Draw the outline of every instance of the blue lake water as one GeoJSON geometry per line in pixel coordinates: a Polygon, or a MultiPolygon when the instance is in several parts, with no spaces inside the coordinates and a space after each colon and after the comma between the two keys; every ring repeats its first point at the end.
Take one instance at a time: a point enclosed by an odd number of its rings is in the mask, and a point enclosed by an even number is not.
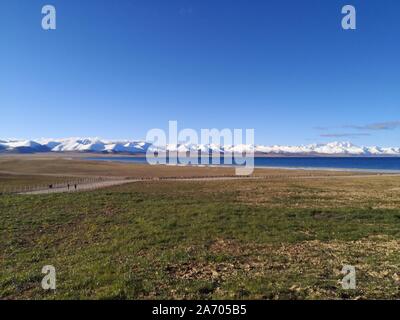
{"type": "MultiPolygon", "coordinates": [[[[294,169],[332,169],[356,170],[382,172],[400,172],[400,157],[282,157],[260,158],[254,158],[254,163],[255,167],[289,168],[294,169]]],[[[120,162],[147,163],[146,158],[144,157],[117,157],[87,158],[87,160],[106,161],[120,162]]],[[[221,162],[223,166],[223,162],[221,158],[221,162]]]]}

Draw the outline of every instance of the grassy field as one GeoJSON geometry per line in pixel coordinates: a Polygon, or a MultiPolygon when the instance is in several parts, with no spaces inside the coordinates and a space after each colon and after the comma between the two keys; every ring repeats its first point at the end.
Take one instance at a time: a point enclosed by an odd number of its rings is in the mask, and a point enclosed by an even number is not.
{"type": "MultiPolygon", "coordinates": [[[[0,174],[37,175],[52,177],[64,176],[83,177],[97,177],[101,176],[105,177],[144,178],[176,177],[211,176],[230,176],[235,175],[235,168],[223,167],[165,166],[150,166],[143,164],[136,164],[101,161],[88,161],[83,159],[82,155],[71,154],[70,157],[58,154],[40,154],[38,155],[0,156],[0,174]]],[[[272,169],[255,170],[254,176],[306,176],[323,174],[324,176],[351,175],[355,173],[345,172],[313,171],[314,172],[272,169]]],[[[93,153],[86,156],[94,157],[93,153]]],[[[357,175],[362,175],[362,173],[357,173],[357,175]]]]}
{"type": "MultiPolygon", "coordinates": [[[[258,171],[255,175],[266,175],[267,179],[220,181],[146,181],[90,192],[41,195],[4,195],[0,197],[0,298],[5,299],[190,299],[313,299],[400,298],[400,176],[345,176],[319,173],[273,171],[258,171]],[[40,288],[42,266],[54,265],[57,271],[57,291],[47,292],[40,288]],[[343,290],[340,283],[343,276],[340,272],[344,264],[355,265],[357,273],[357,290],[343,290]]],[[[71,174],[84,171],[79,164],[71,162],[71,174]]],[[[164,168],[152,167],[150,175],[165,174],[164,168]]],[[[31,174],[34,166],[26,164],[23,174],[31,174]]],[[[113,170],[122,176],[123,170],[117,165],[113,170]]],[[[31,175],[31,181],[44,177],[31,175]]],[[[145,170],[131,165],[130,170],[145,170]]],[[[11,170],[3,164],[0,170],[11,170]]]]}

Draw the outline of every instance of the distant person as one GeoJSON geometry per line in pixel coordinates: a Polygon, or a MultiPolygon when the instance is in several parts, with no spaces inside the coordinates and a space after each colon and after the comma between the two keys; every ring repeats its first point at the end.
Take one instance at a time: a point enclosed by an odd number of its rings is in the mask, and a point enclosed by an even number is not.
{"type": "Polygon", "coordinates": [[[67,187],[69,191],[70,189],[70,184],[67,184],[67,187]]]}
{"type": "Polygon", "coordinates": [[[75,190],[77,190],[77,184],[74,185],[75,190]]]}
{"type": "Polygon", "coordinates": [[[49,186],[49,189],[52,189],[53,187],[53,185],[51,183],[49,186]]]}

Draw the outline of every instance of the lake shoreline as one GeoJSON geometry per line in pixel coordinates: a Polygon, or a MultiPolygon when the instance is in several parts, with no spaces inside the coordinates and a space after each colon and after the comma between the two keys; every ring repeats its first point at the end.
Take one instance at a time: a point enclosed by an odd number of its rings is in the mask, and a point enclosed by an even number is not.
{"type": "MultiPolygon", "coordinates": [[[[305,171],[320,171],[347,172],[351,172],[385,174],[400,174],[400,158],[398,162],[399,169],[395,169],[387,168],[369,168],[330,166],[302,166],[268,165],[259,165],[255,164],[254,169],[298,170],[305,171]]],[[[106,157],[90,157],[88,158],[84,158],[84,160],[93,161],[101,161],[126,163],[139,164],[145,164],[150,165],[145,158],[141,157],[106,157]]],[[[204,167],[221,168],[225,167],[236,168],[241,166],[230,164],[190,164],[188,165],[184,164],[180,164],[169,163],[165,164],[158,164],[160,165],[182,167],[190,166],[197,167],[204,167]]],[[[298,159],[307,161],[307,159],[322,159],[320,158],[289,158],[293,160],[298,159]]],[[[288,158],[273,158],[275,162],[275,160],[284,159],[288,158]]],[[[341,158],[328,158],[331,159],[343,159],[341,158]]],[[[344,159],[350,159],[349,157],[344,159]]],[[[358,158],[361,159],[366,159],[364,158],[358,158]]]]}

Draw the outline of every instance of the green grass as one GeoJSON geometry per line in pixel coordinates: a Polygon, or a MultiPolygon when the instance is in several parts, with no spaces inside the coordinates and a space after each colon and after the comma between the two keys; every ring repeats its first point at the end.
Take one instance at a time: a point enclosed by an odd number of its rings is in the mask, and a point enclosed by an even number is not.
{"type": "Polygon", "coordinates": [[[397,207],[396,197],[379,189],[380,184],[397,185],[398,181],[339,182],[326,188],[326,181],[288,182],[278,180],[274,181],[165,182],[159,181],[139,183],[90,192],[33,196],[0,196],[0,270],[0,297],[8,299],[24,298],[35,299],[169,299],[177,298],[214,299],[252,299],[400,298],[397,275],[400,271],[400,211],[397,207]],[[355,265],[357,269],[358,290],[346,291],[340,287],[341,271],[343,264],[355,265]],[[42,267],[47,264],[54,265],[57,271],[57,291],[45,292],[40,286],[42,267]],[[346,202],[336,196],[338,192],[353,197],[346,202]],[[374,187],[376,199],[372,204],[368,195],[374,187]],[[349,194],[351,189],[358,197],[349,194]]]}

